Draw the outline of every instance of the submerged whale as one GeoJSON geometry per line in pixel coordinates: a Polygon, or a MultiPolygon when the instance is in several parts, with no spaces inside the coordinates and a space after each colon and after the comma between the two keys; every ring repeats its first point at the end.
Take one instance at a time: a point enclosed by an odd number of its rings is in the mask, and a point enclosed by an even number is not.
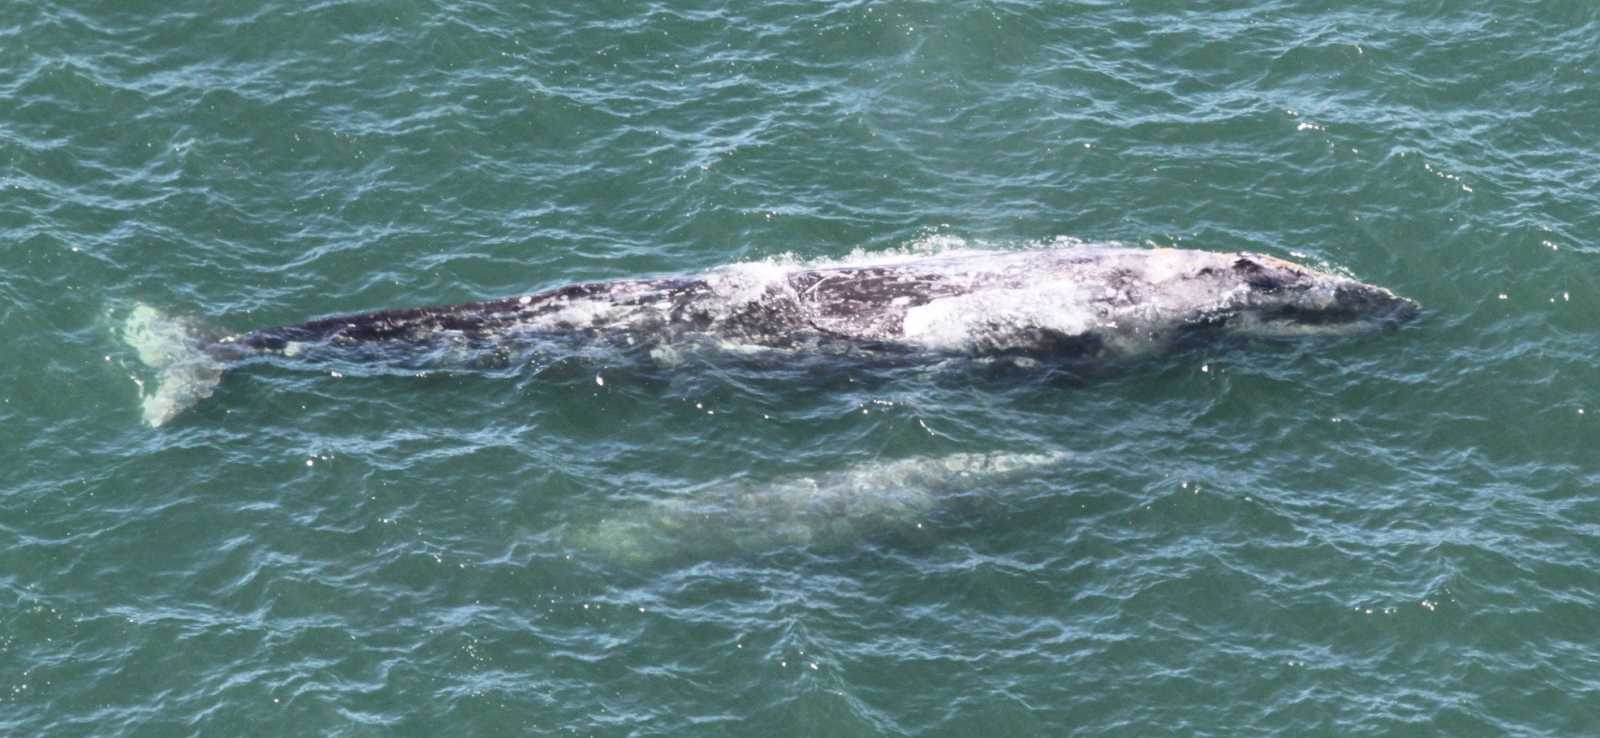
{"type": "Polygon", "coordinates": [[[765,552],[786,546],[827,552],[878,536],[913,533],[935,518],[953,499],[965,495],[991,495],[1003,488],[1063,466],[1069,457],[1063,453],[996,453],[956,453],[940,457],[913,457],[893,461],[868,463],[812,475],[794,475],[763,481],[744,479],[610,509],[604,519],[566,529],[560,537],[564,548],[614,563],[642,566],[677,561],[692,561],[765,552]]]}
{"type": "Polygon", "coordinates": [[[193,321],[169,317],[147,306],[137,306],[124,322],[123,337],[159,375],[142,400],[144,421],[157,427],[212,393],[227,368],[255,356],[326,357],[412,355],[470,355],[554,336],[655,347],[707,346],[744,351],[798,351],[870,356],[1006,356],[1070,360],[1116,359],[1158,352],[1192,338],[1231,334],[1275,336],[1354,333],[1396,323],[1418,314],[1418,304],[1386,289],[1263,254],[1088,246],[1001,252],[966,252],[924,257],[901,256],[831,265],[739,264],[689,276],[582,283],[515,297],[456,305],[388,310],[339,316],[227,335],[210,334],[193,321]]]}

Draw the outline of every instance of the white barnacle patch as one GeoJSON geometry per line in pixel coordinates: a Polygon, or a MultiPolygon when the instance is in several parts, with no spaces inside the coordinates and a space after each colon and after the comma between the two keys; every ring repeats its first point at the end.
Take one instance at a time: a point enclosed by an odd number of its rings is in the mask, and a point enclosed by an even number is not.
{"type": "Polygon", "coordinates": [[[1094,330],[1100,320],[1087,294],[1074,283],[1061,281],[1004,289],[988,289],[934,300],[906,311],[902,328],[906,341],[932,350],[945,351],[993,350],[1028,347],[1042,330],[1069,336],[1080,335],[1094,330]]]}
{"type": "Polygon", "coordinates": [[[1305,291],[1298,300],[1299,305],[1304,309],[1325,310],[1334,306],[1337,300],[1337,290],[1335,285],[1327,282],[1319,282],[1310,289],[1305,291]]]}
{"type": "Polygon", "coordinates": [[[564,299],[563,303],[555,309],[534,316],[527,321],[527,327],[538,330],[573,329],[591,328],[606,323],[618,307],[608,299],[577,298],[579,299],[564,299]]]}

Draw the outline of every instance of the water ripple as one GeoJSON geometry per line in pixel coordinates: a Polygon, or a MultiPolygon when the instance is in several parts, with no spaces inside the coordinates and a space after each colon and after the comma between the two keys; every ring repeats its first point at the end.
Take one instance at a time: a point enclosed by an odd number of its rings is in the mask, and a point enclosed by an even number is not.
{"type": "Polygon", "coordinates": [[[1457,2],[1351,8],[1275,1],[1247,9],[891,2],[537,6],[333,1],[194,10],[147,3],[78,8],[26,1],[0,8],[0,153],[0,333],[0,648],[0,731],[9,734],[452,734],[1264,734],[1580,735],[1591,726],[1595,540],[1595,330],[1596,134],[1600,18],[1584,3],[1539,2],[1508,15],[1457,2]],[[1062,235],[1147,245],[1268,251],[1382,283],[1423,301],[1426,316],[1396,334],[1357,340],[1206,348],[1100,373],[686,362],[670,368],[551,348],[505,366],[417,375],[262,365],[230,377],[191,418],[155,433],[138,425],[138,371],[114,331],[133,303],[155,304],[231,331],[354,310],[489,298],[583,280],[686,273],[732,262],[1049,244],[1062,235]],[[949,453],[1067,451],[1060,467],[953,496],[914,524],[826,546],[784,542],[636,566],[569,549],[571,530],[650,502],[949,453]]]}

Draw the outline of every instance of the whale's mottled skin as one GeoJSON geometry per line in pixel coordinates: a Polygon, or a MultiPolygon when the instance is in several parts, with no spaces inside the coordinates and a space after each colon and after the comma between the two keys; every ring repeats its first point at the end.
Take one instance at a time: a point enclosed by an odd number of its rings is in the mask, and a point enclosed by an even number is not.
{"type": "Polygon", "coordinates": [[[1155,353],[1185,338],[1217,334],[1280,335],[1349,333],[1409,319],[1419,306],[1385,289],[1262,254],[1083,246],[1006,252],[972,252],[815,266],[760,263],[734,265],[694,276],[584,283],[506,299],[447,306],[411,308],[338,316],[206,340],[193,327],[141,306],[128,318],[124,334],[146,363],[163,371],[156,389],[144,398],[145,421],[158,426],[209,394],[228,365],[257,354],[316,357],[330,351],[340,354],[502,346],[553,335],[660,346],[698,345],[853,354],[1023,356],[1047,359],[1109,359],[1155,353]]]}

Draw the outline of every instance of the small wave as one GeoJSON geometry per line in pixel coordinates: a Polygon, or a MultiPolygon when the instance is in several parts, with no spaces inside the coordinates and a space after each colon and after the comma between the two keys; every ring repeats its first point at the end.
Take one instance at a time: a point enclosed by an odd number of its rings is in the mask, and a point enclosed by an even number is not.
{"type": "Polygon", "coordinates": [[[959,258],[1037,250],[1080,248],[1128,248],[1126,244],[1113,241],[1093,241],[1067,236],[1061,236],[1033,241],[993,241],[969,238],[949,233],[931,233],[911,240],[901,245],[875,250],[857,246],[842,256],[805,257],[790,251],[753,261],[732,264],[719,269],[749,271],[772,269],[774,274],[785,274],[800,270],[894,265],[927,260],[931,258],[959,258]]]}

